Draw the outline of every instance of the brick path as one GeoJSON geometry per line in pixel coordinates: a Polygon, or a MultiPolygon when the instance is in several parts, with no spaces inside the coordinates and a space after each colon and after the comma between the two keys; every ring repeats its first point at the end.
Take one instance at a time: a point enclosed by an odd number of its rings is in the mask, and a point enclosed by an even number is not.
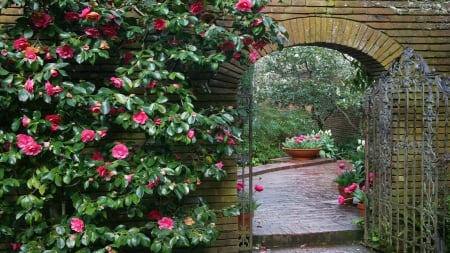
{"type": "Polygon", "coordinates": [[[257,192],[254,196],[261,205],[256,211],[253,223],[254,245],[264,242],[270,252],[286,253],[297,252],[322,252],[333,253],[344,252],[348,253],[355,252],[365,253],[370,251],[352,242],[362,237],[361,228],[352,224],[352,220],[360,218],[356,206],[347,205],[342,206],[337,203],[338,192],[333,180],[337,172],[337,161],[316,159],[312,164],[300,164],[287,161],[254,168],[253,184],[261,184],[265,188],[263,192],[257,192]],[[343,244],[348,246],[331,248],[327,247],[310,248],[314,246],[343,244]],[[295,247],[288,250],[287,247],[295,247]]]}

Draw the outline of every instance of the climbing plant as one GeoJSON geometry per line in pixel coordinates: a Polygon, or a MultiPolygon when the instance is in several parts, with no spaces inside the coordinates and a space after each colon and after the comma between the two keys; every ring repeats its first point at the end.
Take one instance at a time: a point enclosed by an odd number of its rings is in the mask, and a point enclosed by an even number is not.
{"type": "Polygon", "coordinates": [[[262,12],[268,0],[141,1],[137,0],[82,1],[76,0],[13,0],[0,2],[1,9],[14,8],[22,13],[15,22],[0,27],[0,238],[15,252],[114,252],[144,248],[153,252],[169,252],[174,248],[209,244],[219,235],[215,225],[216,213],[199,196],[195,204],[185,200],[208,178],[220,180],[225,176],[224,159],[233,154],[234,147],[239,140],[239,130],[233,127],[235,109],[217,107],[199,108],[195,106],[196,92],[202,88],[193,74],[198,70],[214,73],[222,63],[233,60],[246,64],[255,62],[259,56],[258,51],[268,43],[277,42],[281,47],[286,39],[284,30],[262,12]]]}

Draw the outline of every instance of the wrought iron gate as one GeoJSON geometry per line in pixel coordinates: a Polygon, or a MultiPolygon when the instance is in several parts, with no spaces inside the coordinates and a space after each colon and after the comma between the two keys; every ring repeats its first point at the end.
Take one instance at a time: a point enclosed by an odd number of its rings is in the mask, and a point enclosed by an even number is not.
{"type": "Polygon", "coordinates": [[[449,201],[450,171],[449,167],[450,155],[450,110],[448,98],[450,94],[450,81],[431,72],[424,59],[408,47],[401,56],[393,62],[389,70],[368,93],[366,109],[366,168],[367,182],[372,182],[367,191],[368,208],[365,225],[365,240],[367,244],[378,247],[385,252],[449,252],[450,248],[449,237],[449,201]]]}

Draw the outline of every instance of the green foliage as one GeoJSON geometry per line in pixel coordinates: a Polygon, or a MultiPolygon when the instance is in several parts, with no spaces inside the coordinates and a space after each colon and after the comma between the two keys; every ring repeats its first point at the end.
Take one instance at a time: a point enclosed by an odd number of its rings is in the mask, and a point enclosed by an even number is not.
{"type": "Polygon", "coordinates": [[[213,74],[222,63],[236,59],[245,65],[255,61],[259,55],[254,43],[283,43],[286,39],[283,28],[259,11],[269,1],[255,0],[250,10],[239,10],[235,1],[150,1],[130,0],[94,1],[65,0],[55,1],[15,1],[0,1],[3,8],[15,3],[25,11],[16,23],[0,27],[0,209],[1,216],[0,238],[12,244],[13,250],[24,252],[114,252],[123,249],[145,249],[154,252],[170,252],[173,248],[209,245],[217,237],[216,212],[199,198],[198,204],[187,201],[205,179],[221,180],[227,175],[223,160],[233,155],[235,146],[240,139],[240,131],[233,125],[237,114],[235,109],[218,106],[202,109],[195,107],[195,93],[202,88],[193,75],[200,70],[213,74]],[[226,28],[217,21],[232,17],[226,28]]]}

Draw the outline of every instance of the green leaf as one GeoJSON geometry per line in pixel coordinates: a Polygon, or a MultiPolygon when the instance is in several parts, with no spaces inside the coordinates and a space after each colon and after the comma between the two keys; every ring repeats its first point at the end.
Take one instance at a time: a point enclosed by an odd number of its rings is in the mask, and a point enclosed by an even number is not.
{"type": "Polygon", "coordinates": [[[161,250],[162,246],[161,242],[160,241],[156,241],[156,240],[152,243],[151,247],[151,251],[154,252],[159,252],[161,250]]]}

